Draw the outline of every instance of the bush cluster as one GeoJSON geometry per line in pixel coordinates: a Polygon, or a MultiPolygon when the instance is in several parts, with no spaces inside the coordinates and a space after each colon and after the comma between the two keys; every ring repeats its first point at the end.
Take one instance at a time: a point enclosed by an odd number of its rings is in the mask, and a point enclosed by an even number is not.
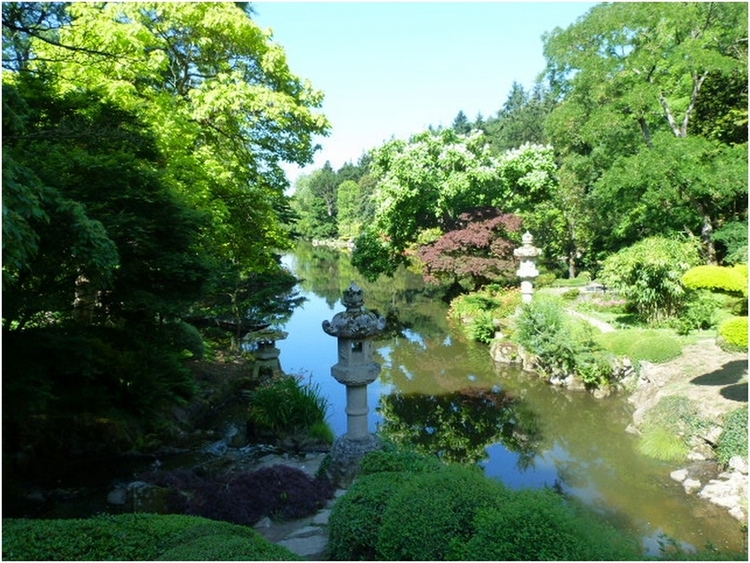
{"type": "Polygon", "coordinates": [[[193,516],[138,514],[96,516],[88,519],[55,520],[4,519],[2,523],[3,535],[2,542],[3,560],[118,560],[137,561],[160,560],[203,560],[207,561],[228,560],[301,560],[297,555],[283,547],[269,542],[251,528],[213,521],[193,516]]]}
{"type": "Polygon", "coordinates": [[[747,460],[748,452],[748,408],[744,407],[730,412],[725,417],[723,431],[719,438],[716,452],[719,463],[726,468],[730,459],[735,456],[740,456],[747,460]]]}
{"type": "Polygon", "coordinates": [[[363,461],[374,471],[379,465],[384,471],[361,475],[333,508],[329,523],[329,554],[333,560],[538,560],[542,559],[563,560],[637,559],[639,553],[638,542],[603,523],[601,517],[551,490],[529,491],[512,491],[497,481],[486,478],[478,468],[447,465],[435,465],[429,460],[424,467],[414,463],[414,459],[388,454],[373,462],[363,461]],[[397,466],[408,467],[406,471],[392,471],[397,466]]]}
{"type": "Polygon", "coordinates": [[[543,376],[549,378],[557,377],[565,378],[569,375],[578,376],[588,386],[596,387],[610,383],[614,375],[613,365],[611,355],[595,340],[593,328],[587,323],[569,317],[556,299],[539,297],[528,304],[524,305],[516,321],[516,330],[513,337],[516,342],[536,357],[536,370],[543,376]]]}
{"type": "Polygon", "coordinates": [[[281,519],[299,518],[313,514],[323,507],[333,494],[333,487],[326,477],[311,477],[301,470],[283,465],[275,465],[252,471],[244,471],[211,477],[200,476],[195,470],[153,471],[141,476],[142,480],[167,489],[168,509],[176,513],[194,515],[244,525],[252,525],[265,516],[281,519]]]}
{"type": "Polygon", "coordinates": [[[725,267],[714,265],[702,265],[689,269],[682,277],[682,283],[687,287],[694,289],[706,289],[712,291],[747,297],[748,285],[748,266],[745,264],[739,264],[732,267],[725,267]]]}

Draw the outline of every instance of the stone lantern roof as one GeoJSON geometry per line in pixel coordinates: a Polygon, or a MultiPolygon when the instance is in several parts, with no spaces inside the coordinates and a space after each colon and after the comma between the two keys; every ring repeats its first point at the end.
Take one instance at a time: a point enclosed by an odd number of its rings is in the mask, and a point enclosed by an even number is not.
{"type": "Polygon", "coordinates": [[[382,332],[385,327],[386,320],[375,313],[364,308],[364,298],[362,289],[352,282],[348,289],[344,291],[343,300],[346,310],[335,314],[331,321],[325,320],[322,324],[322,328],[327,334],[339,338],[360,340],[372,337],[382,332]]]}

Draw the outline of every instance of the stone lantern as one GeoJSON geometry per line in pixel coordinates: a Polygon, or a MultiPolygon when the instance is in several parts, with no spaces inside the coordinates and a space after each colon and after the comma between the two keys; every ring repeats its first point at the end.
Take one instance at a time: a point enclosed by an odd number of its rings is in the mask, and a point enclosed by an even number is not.
{"type": "Polygon", "coordinates": [[[332,376],[339,382],[346,386],[346,400],[347,430],[346,434],[337,439],[333,447],[331,471],[333,477],[340,482],[352,479],[357,470],[360,459],[367,453],[381,447],[377,437],[368,431],[367,385],[375,381],[380,371],[380,365],[372,359],[374,337],[385,329],[385,319],[364,308],[363,290],[353,282],[343,294],[343,301],[346,311],[335,314],[331,321],[323,321],[322,326],[324,332],[338,339],[338,362],[331,369],[332,376]]]}
{"type": "Polygon", "coordinates": [[[541,254],[541,250],[533,246],[533,236],[527,231],[522,237],[523,246],[514,250],[514,256],[520,259],[520,265],[517,274],[521,279],[522,303],[529,303],[532,301],[533,289],[533,280],[540,275],[536,267],[536,259],[541,254]]]}
{"type": "Polygon", "coordinates": [[[276,346],[276,341],[285,339],[289,333],[271,329],[266,329],[250,333],[243,340],[250,345],[252,354],[254,358],[252,375],[255,377],[259,376],[261,372],[270,372],[271,375],[277,375],[282,373],[281,367],[279,359],[280,351],[276,346]]]}

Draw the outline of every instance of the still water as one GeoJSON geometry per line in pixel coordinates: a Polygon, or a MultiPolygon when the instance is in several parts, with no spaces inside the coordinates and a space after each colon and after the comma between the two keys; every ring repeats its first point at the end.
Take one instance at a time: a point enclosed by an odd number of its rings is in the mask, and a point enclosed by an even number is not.
{"type": "Polygon", "coordinates": [[[480,463],[486,474],[514,488],[552,486],[576,496],[619,524],[639,533],[649,554],[658,555],[661,536],[667,535],[688,549],[710,545],[739,553],[747,548],[739,523],[716,506],[688,495],[668,474],[679,466],[646,458],[637,452],[635,438],[626,432],[633,411],[623,396],[597,400],[586,392],[568,392],[553,388],[529,374],[493,363],[486,346],[466,341],[446,320],[447,306],[434,288],[424,286],[421,277],[403,269],[395,277],[368,284],[351,265],[347,253],[301,244],[294,252],[283,256],[283,264],[303,281],[297,287],[305,300],[280,327],[289,333],[287,339],[277,342],[283,370],[317,385],[329,403],[329,423],[337,436],[346,433],[345,388],[330,376],[330,366],[337,362],[336,339],[324,333],[320,324],[344,309],[339,298],[352,280],[365,290],[365,307],[388,317],[388,328],[375,342],[376,359],[382,367],[378,380],[368,386],[370,430],[450,460],[480,463]]]}

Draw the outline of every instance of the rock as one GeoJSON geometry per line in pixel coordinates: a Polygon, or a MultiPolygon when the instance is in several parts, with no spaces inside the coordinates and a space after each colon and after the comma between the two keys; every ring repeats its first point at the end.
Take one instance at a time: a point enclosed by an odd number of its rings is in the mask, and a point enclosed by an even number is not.
{"type": "Polygon", "coordinates": [[[728,511],[730,515],[737,520],[741,522],[747,522],[747,517],[740,506],[734,506],[728,511]]]}
{"type": "Polygon", "coordinates": [[[308,537],[296,537],[283,540],[277,543],[300,556],[312,559],[320,560],[323,553],[327,547],[327,537],[321,534],[308,537]]]}
{"type": "Polygon", "coordinates": [[[703,453],[696,451],[692,451],[687,454],[687,459],[691,461],[704,461],[707,459],[706,458],[703,453]]]}
{"type": "Polygon", "coordinates": [[[124,505],[127,500],[127,489],[119,487],[121,488],[116,488],[109,492],[107,496],[107,502],[111,504],[118,505],[124,505]]]}
{"type": "Polygon", "coordinates": [[[680,469],[671,472],[670,477],[674,480],[678,482],[684,482],[688,475],[688,470],[686,469],[680,469]]]}
{"type": "Polygon", "coordinates": [[[687,494],[691,494],[700,489],[702,485],[699,480],[687,478],[683,482],[683,486],[687,494]]]}
{"type": "Polygon", "coordinates": [[[216,456],[220,456],[224,455],[227,451],[228,447],[227,443],[223,440],[220,440],[213,443],[206,447],[204,451],[211,454],[216,456]]]}
{"type": "Polygon", "coordinates": [[[328,524],[331,511],[330,509],[321,510],[312,520],[312,524],[319,525],[326,525],[328,524]]]}
{"type": "Polygon", "coordinates": [[[748,464],[747,460],[740,456],[733,456],[729,461],[728,466],[730,470],[738,472],[744,475],[748,475],[748,464]]]}
{"type": "Polygon", "coordinates": [[[267,516],[265,516],[254,525],[254,528],[258,529],[269,528],[271,527],[272,523],[271,519],[267,516]]]}

